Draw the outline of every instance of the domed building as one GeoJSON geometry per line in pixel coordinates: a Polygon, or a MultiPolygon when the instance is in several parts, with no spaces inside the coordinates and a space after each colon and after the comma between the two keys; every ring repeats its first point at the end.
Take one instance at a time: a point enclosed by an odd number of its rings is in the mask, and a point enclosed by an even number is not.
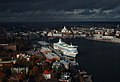
{"type": "Polygon", "coordinates": [[[60,31],[63,33],[68,33],[69,31],[66,27],[65,25],[64,28],[60,31]]]}

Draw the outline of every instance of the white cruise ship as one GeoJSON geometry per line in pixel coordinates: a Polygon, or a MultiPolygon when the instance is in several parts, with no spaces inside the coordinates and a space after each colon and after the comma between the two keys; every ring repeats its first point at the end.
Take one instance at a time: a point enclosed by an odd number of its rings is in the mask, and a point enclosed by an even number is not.
{"type": "Polygon", "coordinates": [[[53,48],[56,49],[58,49],[62,51],[64,55],[71,57],[76,57],[76,54],[78,54],[77,47],[78,46],[73,46],[71,43],[71,45],[64,43],[66,42],[61,41],[61,39],[59,39],[59,42],[53,44],[53,48]]]}

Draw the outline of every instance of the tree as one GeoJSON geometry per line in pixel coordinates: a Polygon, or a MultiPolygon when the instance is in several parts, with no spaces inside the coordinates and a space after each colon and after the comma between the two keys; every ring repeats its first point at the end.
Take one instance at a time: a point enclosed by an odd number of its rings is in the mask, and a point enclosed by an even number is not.
{"type": "Polygon", "coordinates": [[[5,78],[5,74],[1,69],[0,72],[0,78],[2,82],[5,78]]]}
{"type": "Polygon", "coordinates": [[[33,69],[33,74],[36,78],[39,74],[39,67],[38,66],[34,66],[33,69]]]}

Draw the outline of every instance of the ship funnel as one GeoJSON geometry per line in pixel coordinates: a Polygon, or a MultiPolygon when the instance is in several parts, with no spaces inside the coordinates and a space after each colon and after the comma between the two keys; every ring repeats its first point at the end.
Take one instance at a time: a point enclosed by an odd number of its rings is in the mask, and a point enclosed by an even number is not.
{"type": "Polygon", "coordinates": [[[73,47],[72,42],[70,46],[72,47],[72,45],[73,47]]]}

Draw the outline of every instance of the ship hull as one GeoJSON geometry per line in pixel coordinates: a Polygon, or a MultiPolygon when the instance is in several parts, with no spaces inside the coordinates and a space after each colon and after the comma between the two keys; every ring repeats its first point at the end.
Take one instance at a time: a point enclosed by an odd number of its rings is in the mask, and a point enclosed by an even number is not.
{"type": "Polygon", "coordinates": [[[58,43],[54,43],[53,46],[54,49],[57,49],[62,51],[62,52],[65,56],[74,57],[75,59],[76,55],[77,53],[78,55],[78,52],[76,46],[69,45],[63,42],[59,41],[58,43]]]}

